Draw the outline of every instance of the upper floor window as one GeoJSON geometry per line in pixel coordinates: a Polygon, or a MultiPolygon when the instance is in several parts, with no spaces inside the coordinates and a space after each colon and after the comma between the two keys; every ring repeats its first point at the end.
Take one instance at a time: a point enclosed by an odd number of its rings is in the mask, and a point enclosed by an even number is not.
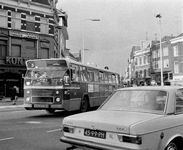
{"type": "Polygon", "coordinates": [[[179,63],[180,62],[176,61],[174,63],[174,73],[179,73],[179,63]]]}
{"type": "Polygon", "coordinates": [[[169,55],[168,52],[168,47],[164,48],[163,49],[163,56],[168,56],[169,55]]]}
{"type": "Polygon", "coordinates": [[[138,60],[139,59],[135,58],[135,65],[138,65],[138,60]]]}
{"type": "Polygon", "coordinates": [[[146,55],[143,56],[144,62],[145,65],[146,63],[146,55]]]}
{"type": "Polygon", "coordinates": [[[173,49],[174,57],[178,56],[178,46],[176,45],[172,47],[174,48],[173,49]]]}
{"type": "Polygon", "coordinates": [[[139,65],[143,64],[142,63],[142,59],[143,58],[139,57],[139,65]]]}
{"type": "Polygon", "coordinates": [[[169,66],[169,59],[164,59],[163,63],[164,61],[163,65],[164,63],[164,68],[168,68],[169,66]]]}

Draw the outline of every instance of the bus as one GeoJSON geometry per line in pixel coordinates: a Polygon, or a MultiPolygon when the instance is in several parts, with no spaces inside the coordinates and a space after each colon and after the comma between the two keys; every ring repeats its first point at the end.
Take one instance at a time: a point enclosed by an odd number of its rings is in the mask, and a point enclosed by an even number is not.
{"type": "Polygon", "coordinates": [[[50,59],[40,59],[30,60],[26,61],[26,67],[27,71],[24,77],[24,108],[27,110],[45,110],[49,113],[53,113],[57,110],[73,111],[78,110],[81,112],[85,112],[92,107],[100,106],[103,102],[113,91],[119,87],[120,78],[119,74],[105,69],[102,69],[84,64],[70,59],[62,58],[52,58],[50,59]]]}

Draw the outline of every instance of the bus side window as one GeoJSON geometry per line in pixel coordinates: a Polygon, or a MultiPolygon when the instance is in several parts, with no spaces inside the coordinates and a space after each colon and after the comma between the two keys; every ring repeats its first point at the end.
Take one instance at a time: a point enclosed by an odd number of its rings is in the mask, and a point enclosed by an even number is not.
{"type": "Polygon", "coordinates": [[[87,76],[86,67],[80,67],[81,77],[81,81],[87,81],[87,76]]]}
{"type": "Polygon", "coordinates": [[[108,80],[108,73],[106,72],[104,72],[104,79],[105,83],[106,83],[110,82],[108,80]]]}
{"type": "Polygon", "coordinates": [[[96,70],[94,70],[94,81],[97,82],[99,81],[99,72],[96,70]]]}
{"type": "Polygon", "coordinates": [[[76,65],[72,65],[71,70],[71,81],[74,82],[78,82],[79,80],[79,67],[76,65]]]}
{"type": "Polygon", "coordinates": [[[100,71],[99,74],[99,81],[102,83],[104,81],[103,72],[100,71]]]}
{"type": "Polygon", "coordinates": [[[88,81],[93,82],[94,80],[94,74],[93,70],[88,69],[87,71],[88,73],[88,81]]]}
{"type": "Polygon", "coordinates": [[[116,77],[113,73],[112,75],[112,83],[115,84],[116,84],[116,77]]]}
{"type": "Polygon", "coordinates": [[[69,78],[69,71],[68,69],[64,75],[64,84],[69,84],[70,79],[69,78]]]}
{"type": "Polygon", "coordinates": [[[108,75],[109,79],[109,83],[111,84],[112,82],[112,78],[111,74],[108,75]]]}

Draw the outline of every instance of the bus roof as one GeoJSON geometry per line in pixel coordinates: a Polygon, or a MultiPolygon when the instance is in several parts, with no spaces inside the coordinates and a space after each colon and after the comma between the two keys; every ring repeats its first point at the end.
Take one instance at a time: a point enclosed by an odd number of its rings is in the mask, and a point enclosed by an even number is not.
{"type": "Polygon", "coordinates": [[[48,59],[34,59],[28,60],[26,61],[26,65],[27,67],[27,62],[32,61],[45,61],[50,60],[48,61],[53,60],[65,60],[69,65],[70,63],[77,64],[78,65],[87,67],[99,70],[99,71],[103,71],[112,73],[119,74],[119,73],[105,69],[100,68],[86,64],[79,62],[73,60],[68,58],[52,58],[48,59]]]}

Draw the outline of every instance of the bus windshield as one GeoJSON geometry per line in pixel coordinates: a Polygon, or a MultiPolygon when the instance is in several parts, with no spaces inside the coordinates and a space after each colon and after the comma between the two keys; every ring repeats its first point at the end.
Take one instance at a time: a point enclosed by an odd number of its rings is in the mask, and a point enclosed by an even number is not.
{"type": "Polygon", "coordinates": [[[41,70],[28,70],[25,76],[25,81],[26,85],[62,85],[63,83],[63,79],[66,74],[66,70],[43,70],[45,71],[41,70]]]}

